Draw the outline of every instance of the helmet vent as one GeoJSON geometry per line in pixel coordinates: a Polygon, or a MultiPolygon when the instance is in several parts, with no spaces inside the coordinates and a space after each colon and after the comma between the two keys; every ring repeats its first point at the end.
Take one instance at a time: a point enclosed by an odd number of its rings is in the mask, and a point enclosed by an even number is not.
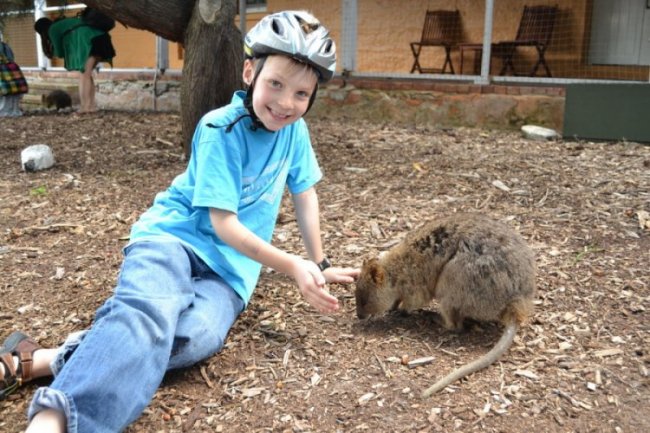
{"type": "Polygon", "coordinates": [[[273,20],[272,21],[272,28],[273,32],[279,35],[283,35],[284,31],[283,27],[279,21],[275,19],[273,20]]]}
{"type": "Polygon", "coordinates": [[[301,17],[297,15],[294,15],[302,30],[307,35],[318,29],[320,27],[320,23],[318,22],[309,22],[305,20],[301,17]]]}

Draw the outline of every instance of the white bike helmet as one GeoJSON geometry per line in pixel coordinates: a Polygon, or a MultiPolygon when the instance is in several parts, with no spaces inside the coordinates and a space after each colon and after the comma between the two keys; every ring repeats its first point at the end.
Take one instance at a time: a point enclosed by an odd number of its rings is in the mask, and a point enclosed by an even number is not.
{"type": "Polygon", "coordinates": [[[329,31],[312,15],[303,11],[285,11],[266,16],[251,29],[247,34],[244,41],[244,48],[246,56],[252,58],[275,54],[284,54],[288,56],[313,67],[317,72],[321,83],[329,81],[333,76],[336,66],[336,48],[335,43],[329,36],[329,31]]]}

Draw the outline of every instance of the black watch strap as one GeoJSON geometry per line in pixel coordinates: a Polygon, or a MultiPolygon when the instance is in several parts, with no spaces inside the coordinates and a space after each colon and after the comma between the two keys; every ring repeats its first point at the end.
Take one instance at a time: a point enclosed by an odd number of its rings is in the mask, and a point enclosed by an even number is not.
{"type": "Polygon", "coordinates": [[[321,272],[328,268],[330,268],[332,265],[328,258],[326,256],[321,262],[317,264],[317,265],[321,272]]]}

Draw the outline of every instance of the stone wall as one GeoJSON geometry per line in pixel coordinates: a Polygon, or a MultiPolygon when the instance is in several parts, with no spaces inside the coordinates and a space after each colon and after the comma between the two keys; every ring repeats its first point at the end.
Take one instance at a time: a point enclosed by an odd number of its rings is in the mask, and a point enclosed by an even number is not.
{"type": "MultiPolygon", "coordinates": [[[[316,116],[336,120],[357,119],[383,123],[388,122],[409,125],[440,127],[468,126],[472,127],[516,129],[525,124],[534,124],[561,131],[564,113],[564,89],[559,87],[530,86],[480,85],[457,83],[448,83],[425,80],[369,79],[355,78],[347,80],[337,79],[319,90],[317,101],[308,116],[316,116]]],[[[167,74],[158,76],[152,73],[99,73],[96,77],[98,107],[102,109],[160,111],[180,111],[180,76],[167,74]]],[[[32,72],[27,74],[31,85],[35,90],[38,82],[64,80],[68,83],[76,83],[75,73],[32,72]]]]}
{"type": "Polygon", "coordinates": [[[554,87],[502,86],[484,86],[413,81],[379,80],[357,80],[338,85],[336,83],[321,90],[318,100],[313,109],[314,114],[325,118],[342,120],[356,118],[379,122],[392,122],[406,125],[444,127],[464,126],[505,129],[517,129],[526,124],[534,124],[561,131],[564,113],[564,89],[554,87]]]}
{"type": "Polygon", "coordinates": [[[164,78],[155,80],[151,79],[147,80],[98,80],[97,102],[99,107],[107,109],[147,110],[158,111],[180,111],[180,80],[164,78]]]}

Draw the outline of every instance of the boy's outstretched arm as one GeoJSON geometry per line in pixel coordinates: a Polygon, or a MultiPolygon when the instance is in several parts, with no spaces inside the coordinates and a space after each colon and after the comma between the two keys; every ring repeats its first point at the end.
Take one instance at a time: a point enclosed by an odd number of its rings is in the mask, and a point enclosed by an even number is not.
{"type": "MultiPolygon", "coordinates": [[[[320,229],[320,222],[318,198],[314,188],[313,187],[301,193],[292,196],[296,212],[296,216],[306,250],[311,260],[319,264],[326,256],[323,251],[320,229]]],[[[350,283],[354,281],[359,274],[360,269],[331,267],[322,272],[328,283],[350,283]]]]}
{"type": "Polygon", "coordinates": [[[210,209],[210,219],[217,236],[229,245],[248,257],[266,266],[291,276],[296,282],[307,302],[319,311],[329,313],[338,310],[338,301],[325,290],[325,279],[315,263],[309,260],[305,260],[298,256],[287,253],[275,247],[261,239],[243,225],[238,219],[237,215],[231,212],[217,209],[210,209]]]}

